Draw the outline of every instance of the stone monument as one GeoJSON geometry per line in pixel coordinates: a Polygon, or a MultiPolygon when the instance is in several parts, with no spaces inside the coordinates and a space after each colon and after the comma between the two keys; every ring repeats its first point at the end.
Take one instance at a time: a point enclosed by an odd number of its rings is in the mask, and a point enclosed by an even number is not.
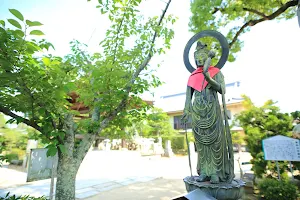
{"type": "Polygon", "coordinates": [[[225,84],[223,75],[220,70],[227,60],[229,52],[228,42],[222,34],[216,31],[206,30],[208,31],[201,31],[190,39],[187,44],[184,51],[184,62],[187,68],[191,73],[187,83],[186,100],[182,120],[185,124],[190,116],[192,119],[192,128],[195,139],[196,149],[198,154],[197,163],[197,170],[198,176],[189,176],[184,179],[188,193],[197,189],[219,200],[228,199],[236,200],[242,198],[244,182],[240,180],[234,180],[234,165],[233,150],[226,108],[225,97],[225,84]],[[216,66],[211,66],[211,60],[215,55],[214,51],[209,50],[208,46],[198,40],[203,37],[214,37],[219,41],[222,48],[222,54],[220,59],[216,66]],[[197,69],[194,69],[190,63],[188,55],[191,47],[197,40],[197,45],[194,57],[197,69]],[[218,93],[222,96],[223,109],[221,109],[218,98],[218,93]]]}

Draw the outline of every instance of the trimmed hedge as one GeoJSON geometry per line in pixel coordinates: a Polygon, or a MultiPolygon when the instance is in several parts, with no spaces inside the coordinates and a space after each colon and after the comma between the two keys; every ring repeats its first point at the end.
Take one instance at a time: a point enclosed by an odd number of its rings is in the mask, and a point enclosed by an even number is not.
{"type": "Polygon", "coordinates": [[[262,199],[269,200],[296,200],[297,198],[297,187],[292,183],[288,181],[279,181],[275,179],[265,178],[267,179],[263,179],[258,185],[259,192],[262,199]]]}
{"type": "Polygon", "coordinates": [[[13,160],[18,160],[19,158],[18,154],[13,153],[9,153],[11,154],[8,154],[5,156],[8,162],[11,162],[13,160]]]}

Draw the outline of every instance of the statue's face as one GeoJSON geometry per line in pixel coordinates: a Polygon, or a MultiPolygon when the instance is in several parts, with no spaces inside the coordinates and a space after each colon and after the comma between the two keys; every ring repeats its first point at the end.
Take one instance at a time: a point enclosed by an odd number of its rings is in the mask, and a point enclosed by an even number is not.
{"type": "Polygon", "coordinates": [[[197,67],[203,66],[208,57],[208,56],[207,52],[206,52],[201,49],[201,50],[195,52],[194,56],[195,58],[194,57],[197,67]]]}
{"type": "Polygon", "coordinates": [[[197,45],[195,53],[194,52],[194,57],[197,67],[203,66],[208,57],[208,54],[207,45],[199,41],[198,43],[197,41],[197,45]]]}

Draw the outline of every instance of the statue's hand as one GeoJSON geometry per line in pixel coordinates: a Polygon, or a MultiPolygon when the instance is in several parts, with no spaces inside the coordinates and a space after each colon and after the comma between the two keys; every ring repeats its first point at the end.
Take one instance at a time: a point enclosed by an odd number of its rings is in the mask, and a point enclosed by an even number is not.
{"type": "Polygon", "coordinates": [[[209,58],[205,61],[203,69],[204,73],[207,73],[208,71],[209,66],[210,67],[211,62],[211,58],[209,58]]]}
{"type": "Polygon", "coordinates": [[[211,59],[215,57],[215,52],[211,50],[208,52],[208,57],[212,58],[211,59]]]}

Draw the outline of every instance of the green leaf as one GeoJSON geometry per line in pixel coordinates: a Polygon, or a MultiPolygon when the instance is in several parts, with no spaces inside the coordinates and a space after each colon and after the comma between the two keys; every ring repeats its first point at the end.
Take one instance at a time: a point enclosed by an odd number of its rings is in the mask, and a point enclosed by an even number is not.
{"type": "Polygon", "coordinates": [[[23,118],[19,117],[17,118],[16,119],[16,123],[18,124],[23,122],[25,120],[23,118]]]}
{"type": "Polygon", "coordinates": [[[34,30],[30,32],[30,35],[37,35],[40,36],[45,34],[41,31],[39,30],[38,30],[34,30]]]}
{"type": "Polygon", "coordinates": [[[13,118],[12,118],[8,120],[7,119],[6,124],[11,124],[15,122],[16,120],[13,118]]]}
{"type": "Polygon", "coordinates": [[[43,25],[43,24],[37,21],[34,21],[26,20],[26,24],[31,27],[34,26],[39,26],[43,25]]]}
{"type": "Polygon", "coordinates": [[[36,43],[31,42],[27,42],[27,48],[32,51],[37,51],[41,50],[40,47],[35,44],[36,43]]]}
{"type": "Polygon", "coordinates": [[[18,36],[23,37],[24,37],[24,32],[20,30],[15,30],[15,32],[18,36]]]}
{"type": "Polygon", "coordinates": [[[4,27],[5,25],[5,21],[4,20],[0,20],[0,24],[4,27]]]}
{"type": "Polygon", "coordinates": [[[57,133],[59,134],[58,135],[61,140],[64,140],[65,134],[66,133],[61,131],[57,133]]]}
{"type": "Polygon", "coordinates": [[[70,82],[66,84],[63,86],[63,88],[66,93],[70,92],[75,89],[75,84],[72,82],[70,82]]]}
{"type": "Polygon", "coordinates": [[[57,152],[57,148],[53,145],[50,145],[46,148],[48,148],[47,155],[47,157],[54,156],[55,156],[57,152]]]}
{"type": "Polygon", "coordinates": [[[19,22],[13,19],[8,19],[8,22],[12,25],[20,29],[22,29],[22,27],[19,22]]]}
{"type": "Polygon", "coordinates": [[[4,68],[5,69],[9,69],[11,65],[7,60],[3,59],[0,58],[0,66],[4,68]]]}
{"type": "Polygon", "coordinates": [[[49,66],[51,61],[50,60],[49,58],[45,57],[43,57],[42,60],[45,65],[45,66],[49,66]]]}
{"type": "Polygon", "coordinates": [[[52,62],[51,60],[51,65],[59,65],[61,62],[57,60],[53,60],[52,62]]]}
{"type": "Polygon", "coordinates": [[[9,9],[10,12],[16,17],[20,20],[23,21],[24,19],[23,15],[17,10],[15,9],[9,9]]]}
{"type": "Polygon", "coordinates": [[[65,146],[60,144],[59,147],[60,151],[64,154],[66,153],[66,150],[65,146]]]}

